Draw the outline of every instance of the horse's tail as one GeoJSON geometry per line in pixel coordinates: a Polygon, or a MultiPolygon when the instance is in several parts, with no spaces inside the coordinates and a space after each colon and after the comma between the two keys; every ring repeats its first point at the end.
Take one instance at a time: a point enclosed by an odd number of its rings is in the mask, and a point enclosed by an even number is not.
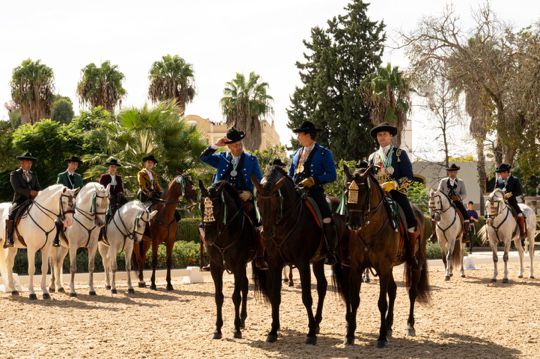
{"type": "Polygon", "coordinates": [[[346,299],[347,291],[347,276],[340,261],[338,259],[338,263],[336,263],[333,267],[332,271],[332,275],[333,283],[337,291],[343,299],[344,300],[346,299]]]}
{"type": "Polygon", "coordinates": [[[461,260],[461,245],[463,245],[460,237],[459,237],[457,238],[456,238],[452,255],[452,262],[454,267],[456,267],[460,264],[461,260]]]}
{"type": "MultiPolygon", "coordinates": [[[[420,232],[420,240],[418,254],[418,264],[420,267],[420,272],[416,287],[417,296],[416,300],[421,303],[429,303],[431,296],[431,288],[429,282],[428,264],[426,250],[427,241],[424,237],[424,220],[423,213],[418,208],[414,207],[417,219],[417,224],[423,228],[420,232]]],[[[418,275],[409,264],[407,260],[405,263],[405,275],[406,285],[409,289],[413,282],[413,276],[418,275]]]]}
{"type": "MultiPolygon", "coordinates": [[[[270,295],[269,286],[269,281],[268,274],[269,270],[261,270],[256,266],[254,262],[252,262],[252,271],[254,283],[254,289],[256,298],[262,298],[265,302],[269,302],[269,293],[270,295]]],[[[279,273],[281,276],[281,270],[279,273]]]]}
{"type": "Polygon", "coordinates": [[[484,224],[477,233],[477,235],[481,240],[483,244],[485,244],[489,242],[487,232],[487,224],[484,224]]]}

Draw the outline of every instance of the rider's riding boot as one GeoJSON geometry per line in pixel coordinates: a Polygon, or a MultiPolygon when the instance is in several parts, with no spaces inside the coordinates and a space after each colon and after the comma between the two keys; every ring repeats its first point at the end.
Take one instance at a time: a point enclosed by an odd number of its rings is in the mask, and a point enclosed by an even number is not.
{"type": "Polygon", "coordinates": [[[14,225],[14,220],[6,219],[5,226],[6,231],[5,234],[6,234],[4,243],[3,248],[13,247],[14,245],[13,233],[14,225]]]}
{"type": "Polygon", "coordinates": [[[324,263],[328,265],[335,265],[337,262],[337,257],[335,252],[337,244],[337,230],[334,222],[329,223],[323,223],[323,227],[324,233],[326,239],[327,251],[326,257],[324,263]]]}
{"type": "Polygon", "coordinates": [[[467,242],[469,239],[468,235],[470,223],[470,220],[465,220],[464,219],[463,232],[462,242],[467,242]]]}
{"type": "Polygon", "coordinates": [[[210,271],[210,264],[204,264],[204,260],[205,256],[204,254],[205,238],[204,226],[201,222],[198,227],[200,238],[200,261],[199,266],[201,271],[210,271]]]}
{"type": "Polygon", "coordinates": [[[517,216],[520,233],[520,237],[522,241],[523,241],[526,236],[525,219],[525,217],[523,216],[517,216]]]}
{"type": "Polygon", "coordinates": [[[264,241],[260,230],[256,230],[256,236],[258,244],[257,249],[255,264],[258,269],[261,270],[267,270],[269,269],[268,264],[265,259],[264,256],[264,252],[265,248],[264,245],[264,241]]]}
{"type": "Polygon", "coordinates": [[[60,247],[60,235],[64,228],[63,222],[57,219],[55,222],[56,229],[56,233],[52,244],[54,248],[55,247],[60,247]]]}
{"type": "Polygon", "coordinates": [[[418,260],[415,254],[416,244],[417,239],[416,238],[416,233],[407,231],[408,240],[406,245],[407,251],[407,256],[409,264],[415,268],[418,268],[419,266],[418,260]]]}
{"type": "Polygon", "coordinates": [[[435,243],[437,239],[436,234],[436,221],[432,219],[431,221],[431,225],[432,231],[431,235],[429,239],[431,242],[435,243]]]}

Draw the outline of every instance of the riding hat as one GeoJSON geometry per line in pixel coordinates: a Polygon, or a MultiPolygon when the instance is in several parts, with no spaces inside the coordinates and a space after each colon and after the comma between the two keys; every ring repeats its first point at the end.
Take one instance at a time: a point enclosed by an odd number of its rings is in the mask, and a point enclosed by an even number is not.
{"type": "Polygon", "coordinates": [[[359,169],[367,169],[369,167],[369,163],[365,160],[360,160],[356,163],[355,167],[359,169]]]}
{"type": "Polygon", "coordinates": [[[499,167],[497,167],[495,171],[496,173],[505,172],[509,172],[512,166],[511,165],[506,163],[502,163],[499,167]]]}
{"type": "Polygon", "coordinates": [[[245,136],[246,135],[244,131],[239,131],[233,127],[227,131],[226,135],[227,141],[226,139],[225,144],[232,144],[241,141],[245,136]]]}
{"type": "Polygon", "coordinates": [[[148,154],[148,155],[142,158],[142,162],[145,162],[149,160],[154,162],[155,165],[156,163],[157,165],[158,161],[154,156],[153,154],[148,154]]]}
{"type": "Polygon", "coordinates": [[[385,122],[376,126],[371,129],[370,134],[373,138],[377,138],[377,133],[385,131],[389,132],[394,137],[397,133],[397,127],[393,126],[386,122],[385,122]]]}
{"type": "Polygon", "coordinates": [[[460,170],[460,167],[458,166],[454,163],[453,164],[445,169],[448,171],[456,171],[460,170]]]}
{"type": "Polygon", "coordinates": [[[309,121],[304,121],[301,126],[297,128],[292,130],[295,133],[314,133],[322,131],[321,129],[317,129],[313,123],[309,121]]]}
{"type": "Polygon", "coordinates": [[[120,167],[122,166],[118,161],[116,158],[112,158],[112,157],[104,164],[108,166],[113,165],[118,166],[116,167],[120,167]]]}
{"type": "Polygon", "coordinates": [[[81,164],[84,162],[77,156],[74,155],[72,156],[71,157],[66,159],[65,162],[69,163],[72,162],[79,162],[77,163],[81,164]]]}
{"type": "Polygon", "coordinates": [[[19,160],[27,160],[36,161],[37,159],[35,156],[34,158],[30,152],[27,152],[22,155],[17,156],[16,159],[19,160]]]}

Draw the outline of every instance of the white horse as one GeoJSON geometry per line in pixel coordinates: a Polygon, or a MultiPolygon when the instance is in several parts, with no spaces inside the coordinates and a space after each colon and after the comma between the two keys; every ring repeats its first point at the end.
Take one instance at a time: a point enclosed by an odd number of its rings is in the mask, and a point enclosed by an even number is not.
{"type": "Polygon", "coordinates": [[[134,293],[131,280],[131,260],[134,244],[135,242],[139,243],[141,241],[147,225],[156,214],[158,210],[155,210],[150,213],[140,201],[135,200],[127,203],[118,209],[106,228],[106,240],[98,243],[98,248],[101,255],[106,276],[106,289],[111,289],[112,295],[117,293],[115,277],[117,269],[117,256],[120,251],[124,249],[125,259],[125,269],[127,274],[128,284],[128,293],[134,293]],[[112,281],[110,275],[112,271],[112,281]]]}
{"type": "MultiPolygon", "coordinates": [[[[14,261],[18,248],[27,248],[29,282],[28,287],[30,299],[37,299],[34,289],[33,281],[35,270],[35,255],[37,251],[41,251],[41,271],[42,275],[41,286],[43,293],[43,299],[50,299],[46,279],[48,271],[48,261],[53,239],[56,234],[55,220],[61,219],[66,227],[71,226],[73,217],[75,199],[78,189],[72,190],[58,183],[40,191],[28,208],[24,212],[19,222],[14,229],[14,247],[0,249],[0,267],[5,266],[7,274],[6,292],[11,291],[12,295],[18,295],[13,282],[13,269],[14,261]],[[21,242],[19,236],[23,238],[25,243],[21,242]]],[[[4,211],[0,223],[0,247],[5,240],[5,221],[8,217],[8,211],[4,211]]]]}
{"type": "Polygon", "coordinates": [[[430,190],[428,206],[433,219],[437,222],[435,230],[434,228],[442,253],[443,260],[445,267],[445,280],[449,280],[453,275],[453,267],[460,264],[460,269],[461,277],[465,277],[463,262],[464,250],[464,245],[462,241],[464,230],[457,208],[452,203],[449,197],[443,193],[437,190],[430,190]]]}
{"type": "Polygon", "coordinates": [[[93,279],[95,259],[95,255],[97,250],[99,233],[101,229],[105,224],[105,216],[109,203],[109,186],[105,187],[97,182],[90,182],[83,187],[77,195],[73,225],[65,230],[65,236],[67,242],[61,241],[62,246],[57,248],[53,248],[51,255],[52,273],[49,291],[52,292],[56,290],[64,293],[63,282],[63,262],[69,250],[70,257],[70,296],[75,297],[76,295],[74,280],[76,271],[76,258],[78,248],[87,248],[88,252],[89,291],[89,295],[96,295],[93,284],[93,279]]]}
{"type": "MultiPolygon", "coordinates": [[[[489,196],[486,202],[486,212],[488,216],[486,223],[478,233],[484,241],[489,241],[493,254],[494,270],[491,282],[496,282],[498,272],[497,267],[498,258],[497,251],[497,247],[498,243],[504,243],[504,253],[503,257],[504,263],[504,270],[503,283],[508,283],[508,254],[512,239],[519,253],[520,263],[520,271],[518,277],[522,279],[524,272],[524,268],[523,264],[524,252],[520,239],[519,226],[504,198],[504,192],[500,189],[495,189],[489,196]]],[[[529,247],[530,267],[530,278],[534,278],[533,271],[534,249],[534,239],[536,227],[536,219],[534,211],[529,207],[523,203],[519,203],[520,208],[527,219],[527,242],[529,247]]]]}

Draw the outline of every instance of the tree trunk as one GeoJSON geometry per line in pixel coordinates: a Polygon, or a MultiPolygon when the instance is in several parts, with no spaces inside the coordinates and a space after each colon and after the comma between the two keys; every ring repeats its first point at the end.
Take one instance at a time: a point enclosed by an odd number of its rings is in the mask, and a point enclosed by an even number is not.
{"type": "Polygon", "coordinates": [[[487,176],[485,166],[484,141],[484,137],[475,137],[476,145],[476,149],[478,158],[477,163],[478,181],[480,192],[480,196],[479,200],[480,210],[481,215],[484,215],[484,194],[487,193],[487,176]]]}

